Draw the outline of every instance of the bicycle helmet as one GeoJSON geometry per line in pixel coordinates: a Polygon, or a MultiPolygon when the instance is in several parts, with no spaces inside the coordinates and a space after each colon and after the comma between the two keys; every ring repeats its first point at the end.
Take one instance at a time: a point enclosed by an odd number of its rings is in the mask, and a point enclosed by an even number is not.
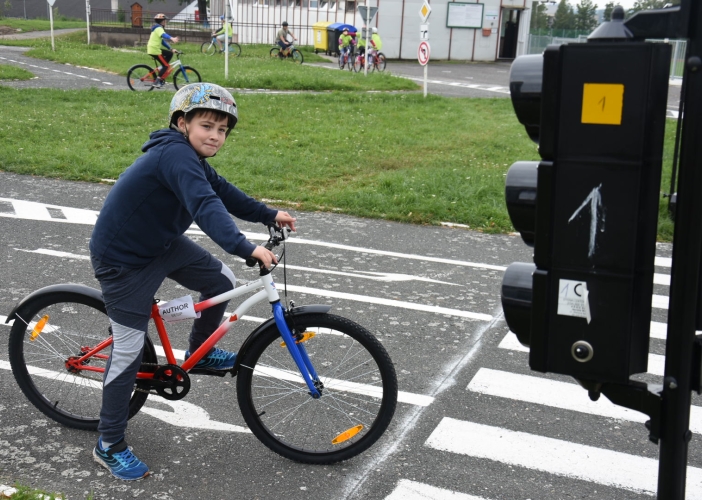
{"type": "Polygon", "coordinates": [[[169,112],[169,119],[171,128],[177,128],[177,121],[180,116],[184,116],[188,113],[196,109],[212,110],[225,113],[229,116],[227,136],[234,127],[238,120],[238,116],[237,107],[234,99],[230,92],[218,85],[209,83],[194,83],[185,86],[178,90],[172,99],[169,112]]]}
{"type": "Polygon", "coordinates": [[[222,15],[220,16],[220,20],[224,21],[225,17],[226,16],[222,15]]]}
{"type": "Polygon", "coordinates": [[[165,14],[161,13],[159,13],[154,16],[154,21],[158,22],[168,20],[168,18],[165,14]]]}
{"type": "Polygon", "coordinates": [[[373,34],[377,34],[378,32],[378,28],[376,27],[372,27],[372,32],[373,34]]]}

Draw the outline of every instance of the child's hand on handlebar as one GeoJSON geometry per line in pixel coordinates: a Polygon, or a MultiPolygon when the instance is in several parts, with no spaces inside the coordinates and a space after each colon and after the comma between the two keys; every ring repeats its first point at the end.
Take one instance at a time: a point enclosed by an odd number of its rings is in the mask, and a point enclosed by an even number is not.
{"type": "Polygon", "coordinates": [[[292,232],[296,231],[295,222],[297,220],[288,213],[284,211],[278,211],[275,220],[281,227],[288,227],[292,232]]]}
{"type": "Polygon", "coordinates": [[[277,258],[275,254],[264,247],[259,245],[254,250],[250,256],[254,258],[261,262],[265,268],[270,268],[272,264],[277,264],[278,262],[277,258]]]}

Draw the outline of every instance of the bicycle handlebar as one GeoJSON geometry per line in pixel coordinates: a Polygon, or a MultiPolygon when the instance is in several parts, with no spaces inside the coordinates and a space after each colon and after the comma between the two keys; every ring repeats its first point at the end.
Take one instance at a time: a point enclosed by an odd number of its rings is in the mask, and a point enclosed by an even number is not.
{"type": "MultiPolygon", "coordinates": [[[[280,245],[280,243],[287,239],[292,231],[286,227],[280,227],[274,224],[269,224],[268,227],[270,236],[267,242],[262,246],[271,252],[273,248],[280,245]]],[[[260,260],[250,256],[245,259],[247,267],[253,267],[257,264],[261,265],[262,263],[260,260]]]]}

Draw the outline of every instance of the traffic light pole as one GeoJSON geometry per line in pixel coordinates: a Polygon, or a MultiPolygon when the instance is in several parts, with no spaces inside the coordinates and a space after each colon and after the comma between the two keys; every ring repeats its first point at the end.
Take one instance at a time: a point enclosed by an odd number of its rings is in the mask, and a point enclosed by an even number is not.
{"type": "Polygon", "coordinates": [[[693,373],[693,354],[695,350],[698,311],[700,307],[700,263],[702,256],[702,146],[699,139],[702,135],[700,120],[702,114],[702,2],[689,2],[688,49],[685,62],[685,76],[687,89],[685,94],[681,152],[673,250],[668,327],[665,358],[665,375],[664,380],[658,487],[658,498],[668,500],[684,500],[688,450],[691,433],[689,429],[691,394],[693,388],[693,377],[700,377],[693,373]]]}

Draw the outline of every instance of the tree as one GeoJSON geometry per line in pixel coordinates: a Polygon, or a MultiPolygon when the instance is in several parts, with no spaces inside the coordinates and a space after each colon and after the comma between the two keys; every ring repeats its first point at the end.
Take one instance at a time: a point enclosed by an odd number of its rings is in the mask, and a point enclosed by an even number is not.
{"type": "Polygon", "coordinates": [[[603,15],[603,21],[611,21],[611,18],[614,6],[615,6],[614,2],[609,1],[611,2],[606,3],[603,15]]]}
{"type": "Polygon", "coordinates": [[[552,27],[555,30],[570,30],[575,29],[575,16],[572,7],[567,2],[567,0],[560,0],[554,17],[554,21],[552,27]]]}
{"type": "Polygon", "coordinates": [[[548,22],[549,18],[546,12],[547,10],[546,5],[538,1],[534,1],[532,4],[531,23],[530,21],[531,30],[542,30],[548,28],[548,22]]]}
{"type": "Polygon", "coordinates": [[[592,31],[598,24],[596,13],[597,5],[592,2],[592,0],[582,0],[576,5],[575,20],[575,29],[582,31],[592,31]]]}
{"type": "Polygon", "coordinates": [[[627,11],[627,17],[629,17],[635,13],[642,10],[659,9],[663,8],[666,4],[670,3],[674,5],[679,5],[681,0],[637,0],[634,4],[632,8],[627,11]]]}

